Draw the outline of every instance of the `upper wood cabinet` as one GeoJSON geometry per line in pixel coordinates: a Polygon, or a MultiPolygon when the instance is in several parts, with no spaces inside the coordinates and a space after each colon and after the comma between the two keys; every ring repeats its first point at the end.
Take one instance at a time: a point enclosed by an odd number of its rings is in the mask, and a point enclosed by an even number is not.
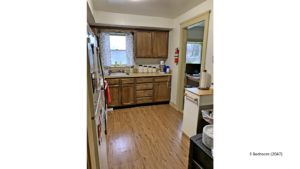
{"type": "Polygon", "coordinates": [[[153,57],[162,58],[167,58],[168,56],[168,32],[152,32],[152,51],[153,57]]]}
{"type": "Polygon", "coordinates": [[[135,35],[136,39],[135,47],[136,51],[136,57],[139,58],[148,58],[152,57],[152,32],[146,31],[137,31],[135,35]]]}
{"type": "Polygon", "coordinates": [[[136,31],[135,36],[135,42],[136,58],[167,58],[168,56],[168,32],[166,31],[136,31]]]}

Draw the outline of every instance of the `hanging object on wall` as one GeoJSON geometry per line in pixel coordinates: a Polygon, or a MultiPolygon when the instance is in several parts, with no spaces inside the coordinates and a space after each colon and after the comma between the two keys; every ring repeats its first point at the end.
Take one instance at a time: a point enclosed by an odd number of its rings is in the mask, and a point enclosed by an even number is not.
{"type": "Polygon", "coordinates": [[[179,61],[179,50],[177,47],[175,50],[174,61],[176,64],[177,65],[179,61]]]}

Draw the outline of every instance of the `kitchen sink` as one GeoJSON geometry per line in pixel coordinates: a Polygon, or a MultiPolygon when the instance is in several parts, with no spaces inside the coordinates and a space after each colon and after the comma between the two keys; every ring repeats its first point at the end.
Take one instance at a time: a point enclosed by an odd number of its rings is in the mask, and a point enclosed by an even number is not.
{"type": "Polygon", "coordinates": [[[128,76],[130,74],[121,72],[116,72],[114,73],[110,73],[109,76],[128,76]]]}

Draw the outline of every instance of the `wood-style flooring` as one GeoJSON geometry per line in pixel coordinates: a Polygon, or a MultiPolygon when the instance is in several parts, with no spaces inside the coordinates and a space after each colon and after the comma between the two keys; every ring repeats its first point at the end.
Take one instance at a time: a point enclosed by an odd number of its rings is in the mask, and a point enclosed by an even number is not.
{"type": "Polygon", "coordinates": [[[163,105],[156,105],[137,107],[132,108],[118,109],[108,113],[108,133],[107,137],[108,155],[108,164],[110,169],[187,169],[188,163],[189,139],[184,135],[183,135],[181,130],[182,124],[182,113],[177,111],[167,104],[163,105]]]}

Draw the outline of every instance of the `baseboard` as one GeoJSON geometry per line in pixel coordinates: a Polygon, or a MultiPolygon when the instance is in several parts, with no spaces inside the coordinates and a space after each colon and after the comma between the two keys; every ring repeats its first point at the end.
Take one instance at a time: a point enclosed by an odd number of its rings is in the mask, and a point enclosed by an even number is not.
{"type": "Polygon", "coordinates": [[[187,139],[191,139],[190,138],[183,130],[182,133],[183,137],[186,137],[187,139]]]}
{"type": "Polygon", "coordinates": [[[176,110],[182,113],[184,113],[182,111],[178,110],[178,108],[176,104],[172,102],[170,102],[169,105],[176,110]]]}

